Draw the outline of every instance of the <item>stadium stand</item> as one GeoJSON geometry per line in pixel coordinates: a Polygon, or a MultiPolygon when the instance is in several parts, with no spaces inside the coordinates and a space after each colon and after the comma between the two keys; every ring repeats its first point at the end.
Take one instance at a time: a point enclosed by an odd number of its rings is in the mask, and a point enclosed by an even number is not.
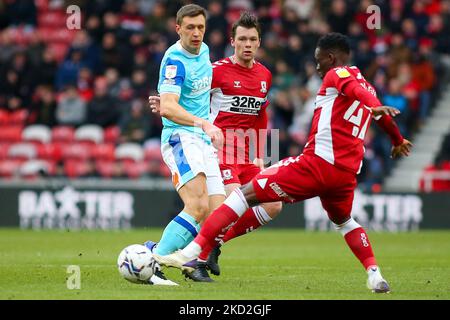
{"type": "MultiPolygon", "coordinates": [[[[175,12],[185,1],[138,1],[134,0],[74,1],[82,10],[82,30],[69,30],[66,25],[66,1],[43,0],[27,1],[17,0],[5,2],[0,6],[0,16],[5,17],[0,24],[0,123],[0,175],[4,178],[20,178],[22,172],[24,177],[49,176],[76,178],[90,177],[139,179],[158,176],[171,177],[162,160],[157,142],[161,131],[161,120],[145,107],[134,120],[130,115],[136,104],[147,105],[147,96],[155,93],[162,54],[178,37],[173,29],[175,12]],[[26,165],[27,169],[19,170],[24,160],[13,158],[8,150],[22,141],[35,144],[36,151],[30,160],[45,161],[26,165]],[[122,160],[125,142],[138,142],[138,160],[122,160]],[[138,124],[145,136],[134,141],[129,141],[129,129],[138,124]],[[20,2],[23,14],[17,14],[13,2],[20,2]],[[48,170],[30,169],[40,167],[46,160],[48,170]],[[69,92],[72,86],[77,92],[69,92]]],[[[352,61],[375,86],[381,100],[402,110],[402,114],[398,119],[402,133],[413,140],[423,130],[445,88],[444,70],[449,67],[443,62],[450,52],[450,2],[446,0],[364,1],[351,0],[223,1],[197,1],[210,11],[205,42],[210,45],[211,58],[215,60],[231,55],[232,49],[228,43],[230,26],[242,10],[254,11],[261,21],[263,34],[258,57],[273,73],[273,87],[270,93],[270,128],[280,129],[280,157],[296,154],[303,148],[308,133],[315,92],[320,82],[314,71],[313,53],[318,37],[334,30],[349,35],[354,54],[352,61]],[[379,5],[382,15],[380,31],[367,28],[367,7],[372,4],[379,5]]],[[[364,167],[359,178],[359,187],[370,192],[382,190],[387,178],[396,166],[389,156],[390,146],[388,139],[374,125],[368,134],[364,167]]],[[[440,145],[439,162],[428,163],[424,173],[448,172],[448,143],[440,145]]],[[[443,189],[425,177],[417,187],[426,190],[443,189]]],[[[417,168],[420,177],[422,168],[417,168]]]]}

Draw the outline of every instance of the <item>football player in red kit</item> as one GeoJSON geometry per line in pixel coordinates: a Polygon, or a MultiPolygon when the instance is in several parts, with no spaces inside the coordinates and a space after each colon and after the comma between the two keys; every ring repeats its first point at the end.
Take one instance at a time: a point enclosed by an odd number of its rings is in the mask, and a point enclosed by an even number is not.
{"type": "Polygon", "coordinates": [[[376,97],[376,91],[363,77],[357,67],[348,67],[350,52],[348,40],[344,35],[337,33],[330,33],[319,39],[315,54],[318,75],[324,80],[317,96],[309,139],[301,155],[287,158],[261,172],[246,185],[234,190],[221,206],[206,219],[198,236],[185,248],[167,256],[154,256],[161,265],[177,267],[190,273],[198,261],[207,259],[209,252],[216,246],[217,242],[248,208],[266,202],[281,201],[291,203],[318,196],[330,219],[342,234],[348,246],[364,267],[368,274],[367,286],[374,292],[385,293],[390,291],[388,283],[382,276],[366,232],[351,216],[352,203],[356,186],[356,176],[360,171],[364,150],[364,137],[373,117],[380,127],[390,136],[392,143],[392,157],[409,155],[412,144],[402,137],[392,117],[400,113],[397,109],[382,105],[376,97]]]}
{"type": "MultiPolygon", "coordinates": [[[[219,152],[219,162],[227,196],[235,189],[251,181],[263,168],[263,160],[267,123],[266,109],[268,105],[267,95],[271,86],[272,78],[271,72],[254,58],[260,45],[261,35],[260,26],[256,17],[245,11],[232,26],[231,44],[234,49],[234,55],[213,63],[213,77],[211,87],[211,98],[210,121],[217,127],[222,129],[225,140],[224,146],[219,152]],[[252,162],[250,148],[255,147],[256,157],[252,162]]],[[[197,264],[195,271],[186,275],[195,281],[211,282],[211,280],[206,269],[210,269],[212,274],[219,275],[220,271],[218,260],[221,245],[234,238],[252,231],[269,222],[281,211],[282,205],[280,201],[276,201],[249,208],[240,218],[223,236],[215,248],[210,252],[208,260],[197,264]]],[[[149,97],[150,105],[154,111],[158,111],[157,97],[149,97]]]]}

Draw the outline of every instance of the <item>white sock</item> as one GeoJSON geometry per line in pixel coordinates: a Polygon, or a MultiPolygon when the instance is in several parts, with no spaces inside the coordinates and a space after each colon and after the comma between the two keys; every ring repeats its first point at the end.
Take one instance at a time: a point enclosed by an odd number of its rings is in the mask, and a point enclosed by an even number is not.
{"type": "Polygon", "coordinates": [[[264,225],[271,221],[272,219],[267,212],[262,206],[255,206],[257,207],[253,207],[252,209],[258,221],[261,225],[264,225]]]}
{"type": "Polygon", "coordinates": [[[194,241],[192,241],[183,249],[181,251],[182,254],[187,258],[191,260],[196,259],[199,255],[201,252],[201,247],[194,241]]]}

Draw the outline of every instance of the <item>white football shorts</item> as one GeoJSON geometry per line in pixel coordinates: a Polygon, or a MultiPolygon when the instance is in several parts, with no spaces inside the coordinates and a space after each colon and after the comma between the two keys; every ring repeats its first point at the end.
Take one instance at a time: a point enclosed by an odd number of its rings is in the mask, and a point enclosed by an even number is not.
{"type": "Polygon", "coordinates": [[[172,181],[177,191],[185,184],[200,173],[204,173],[206,177],[208,195],[218,195],[216,194],[226,195],[224,186],[219,167],[219,162],[216,149],[205,141],[197,134],[186,131],[175,131],[170,138],[168,143],[163,143],[161,147],[162,156],[164,161],[169,168],[172,174],[172,181]]]}

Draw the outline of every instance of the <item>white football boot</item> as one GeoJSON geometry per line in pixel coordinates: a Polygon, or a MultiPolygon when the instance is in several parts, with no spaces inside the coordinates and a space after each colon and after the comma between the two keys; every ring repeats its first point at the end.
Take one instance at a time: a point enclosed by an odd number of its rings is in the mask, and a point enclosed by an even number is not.
{"type": "Polygon", "coordinates": [[[379,267],[375,266],[372,266],[367,269],[368,274],[367,287],[373,291],[371,292],[378,293],[389,293],[390,289],[389,285],[385,279],[381,275],[379,267]]]}

